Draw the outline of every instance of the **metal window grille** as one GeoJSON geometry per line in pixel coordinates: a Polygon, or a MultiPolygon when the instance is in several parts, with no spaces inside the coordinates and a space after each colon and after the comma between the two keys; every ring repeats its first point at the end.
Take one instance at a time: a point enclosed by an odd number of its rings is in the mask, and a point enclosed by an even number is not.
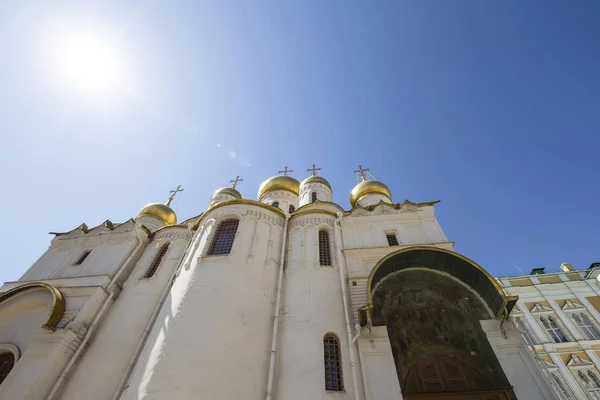
{"type": "Polygon", "coordinates": [[[559,395],[560,393],[564,399],[570,400],[571,398],[568,391],[567,390],[562,382],[562,381],[555,373],[551,373],[551,375],[556,384],[559,391],[559,395]]]}
{"type": "Polygon", "coordinates": [[[216,232],[212,240],[208,253],[208,255],[216,255],[229,254],[232,248],[239,222],[239,219],[229,219],[220,223],[217,228],[216,232]]]}
{"type": "Polygon", "coordinates": [[[395,246],[399,245],[396,234],[394,233],[387,233],[386,236],[388,243],[391,246],[395,246]]]}
{"type": "Polygon", "coordinates": [[[161,246],[153,260],[150,266],[144,275],[143,278],[150,278],[154,275],[161,263],[164,256],[167,252],[170,243],[168,242],[161,246]]]}
{"type": "Polygon", "coordinates": [[[272,206],[278,208],[279,208],[279,202],[276,201],[272,203],[272,206]]]}
{"type": "Polygon", "coordinates": [[[593,340],[600,339],[600,332],[596,326],[585,313],[573,313],[573,319],[576,323],[580,329],[588,339],[593,340]]]}
{"type": "Polygon", "coordinates": [[[314,202],[317,200],[317,193],[315,192],[311,192],[311,201],[314,202]]]}
{"type": "Polygon", "coordinates": [[[544,327],[551,337],[556,343],[566,342],[570,341],[568,339],[562,330],[558,325],[553,317],[550,316],[546,319],[545,317],[541,317],[540,320],[544,326],[544,327]]]}
{"type": "Polygon", "coordinates": [[[319,230],[319,258],[321,266],[331,266],[332,264],[329,238],[329,234],[327,230],[319,230]]]}
{"type": "Polygon", "coordinates": [[[14,354],[11,352],[4,351],[0,353],[0,385],[2,383],[14,367],[15,359],[14,354]]]}
{"type": "Polygon", "coordinates": [[[73,264],[74,265],[81,265],[90,254],[91,252],[91,250],[85,250],[80,256],[73,264]]]}
{"type": "Polygon", "coordinates": [[[292,205],[290,205],[289,208],[289,212],[290,214],[294,212],[295,211],[295,207],[292,205]]]}
{"type": "Polygon", "coordinates": [[[341,358],[339,340],[333,334],[326,334],[323,340],[324,344],[325,385],[326,390],[337,391],[344,391],[341,363],[341,358]]]}

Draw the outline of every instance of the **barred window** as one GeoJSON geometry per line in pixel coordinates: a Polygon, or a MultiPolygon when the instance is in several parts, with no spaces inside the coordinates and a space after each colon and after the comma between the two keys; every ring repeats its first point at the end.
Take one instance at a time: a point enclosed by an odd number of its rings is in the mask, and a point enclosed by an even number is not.
{"type": "Polygon", "coordinates": [[[90,254],[91,252],[91,250],[85,250],[80,256],[72,265],[81,265],[90,254]]]}
{"type": "Polygon", "coordinates": [[[576,323],[578,327],[582,332],[589,340],[593,340],[600,339],[600,332],[597,327],[595,323],[594,324],[586,313],[580,312],[582,313],[574,313],[572,317],[576,323]]]}
{"type": "Polygon", "coordinates": [[[399,245],[398,239],[397,238],[396,233],[392,232],[388,232],[387,231],[386,236],[389,246],[395,246],[399,245]]]}
{"type": "Polygon", "coordinates": [[[341,361],[341,355],[339,341],[335,335],[331,334],[325,335],[323,340],[324,344],[324,354],[325,376],[325,389],[333,391],[344,391],[341,361]]]}
{"type": "Polygon", "coordinates": [[[11,371],[13,369],[15,361],[15,357],[13,353],[9,351],[2,351],[0,354],[0,385],[2,383],[11,371]]]}
{"type": "Polygon", "coordinates": [[[566,336],[553,317],[549,316],[550,317],[540,317],[540,321],[541,321],[544,327],[554,342],[559,343],[563,342],[567,342],[570,340],[566,336]]]}
{"type": "Polygon", "coordinates": [[[295,211],[295,207],[292,205],[290,205],[289,208],[289,212],[290,214],[294,212],[295,211]]]}
{"type": "Polygon", "coordinates": [[[327,230],[319,230],[319,258],[321,266],[331,266],[332,264],[329,238],[329,234],[327,230]]]}
{"type": "Polygon", "coordinates": [[[221,222],[218,226],[209,248],[208,255],[218,255],[229,254],[231,251],[239,223],[239,219],[229,219],[221,222]]]}
{"type": "Polygon", "coordinates": [[[150,278],[154,275],[161,263],[161,262],[169,247],[169,241],[161,246],[153,260],[150,266],[144,275],[143,278],[150,278]]]}
{"type": "Polygon", "coordinates": [[[272,206],[278,208],[279,208],[279,202],[276,201],[272,203],[272,206]]]}
{"type": "Polygon", "coordinates": [[[311,192],[311,202],[315,202],[317,199],[317,193],[315,192],[311,192]]]}

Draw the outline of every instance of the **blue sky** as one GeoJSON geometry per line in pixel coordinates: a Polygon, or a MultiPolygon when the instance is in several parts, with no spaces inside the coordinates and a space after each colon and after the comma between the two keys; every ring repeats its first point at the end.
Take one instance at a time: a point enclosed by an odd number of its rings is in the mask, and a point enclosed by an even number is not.
{"type": "MultiPolygon", "coordinates": [[[[246,198],[255,199],[260,182],[288,166],[298,180],[307,176],[305,169],[316,163],[333,186],[334,200],[347,209],[349,192],[357,181],[352,171],[361,163],[391,188],[395,202],[441,200],[435,211],[441,225],[457,251],[477,261],[495,275],[517,274],[516,263],[526,272],[538,266],[554,272],[566,260],[581,269],[600,259],[599,172],[600,4],[596,1],[393,1],[385,2],[309,1],[297,2],[237,1],[233,2],[69,1],[46,3],[24,1],[0,3],[0,114],[3,228],[0,281],[16,280],[49,247],[51,231],[67,231],[84,222],[93,227],[107,219],[118,222],[135,216],[146,203],[166,200],[169,190],[181,183],[186,189],[173,204],[181,221],[203,212],[213,191],[239,174],[245,179],[238,188],[246,198]],[[100,38],[118,61],[118,84],[100,92],[89,91],[64,71],[64,42],[84,35],[100,38]]],[[[102,78],[103,71],[90,71],[86,79],[102,78]]]]}

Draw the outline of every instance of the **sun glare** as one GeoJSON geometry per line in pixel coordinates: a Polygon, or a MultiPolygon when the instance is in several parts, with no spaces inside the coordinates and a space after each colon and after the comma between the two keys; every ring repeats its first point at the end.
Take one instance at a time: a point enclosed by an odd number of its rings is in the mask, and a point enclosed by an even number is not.
{"type": "Polygon", "coordinates": [[[115,46],[97,36],[80,34],[66,39],[60,50],[60,56],[61,68],[69,84],[79,91],[98,93],[112,92],[122,85],[125,74],[123,60],[115,46]]]}

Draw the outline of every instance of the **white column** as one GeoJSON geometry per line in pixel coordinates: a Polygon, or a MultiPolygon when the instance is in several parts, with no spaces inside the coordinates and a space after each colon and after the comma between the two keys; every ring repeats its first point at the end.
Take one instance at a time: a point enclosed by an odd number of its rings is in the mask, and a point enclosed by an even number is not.
{"type": "Polygon", "coordinates": [[[539,341],[539,343],[547,343],[551,341],[544,329],[540,325],[537,319],[528,311],[526,307],[523,306],[523,317],[528,324],[531,329],[532,333],[534,333],[539,341]]]}
{"type": "Polygon", "coordinates": [[[576,399],[589,399],[589,397],[582,389],[579,383],[570,371],[563,362],[558,353],[549,354],[549,355],[555,365],[557,365],[565,381],[575,395],[576,399]]]}
{"type": "Polygon", "coordinates": [[[584,296],[576,294],[576,296],[582,303],[587,309],[590,314],[594,317],[596,323],[598,323],[599,320],[600,322],[600,314],[591,304],[584,296]]]}
{"type": "Polygon", "coordinates": [[[393,355],[386,326],[372,327],[372,332],[369,332],[368,328],[363,328],[361,337],[358,340],[364,387],[366,400],[401,400],[402,396],[399,383],[393,355]]]}
{"type": "Polygon", "coordinates": [[[506,376],[513,388],[517,398],[531,400],[542,400],[559,399],[558,395],[556,394],[546,376],[542,373],[541,369],[523,340],[520,332],[515,329],[512,324],[505,324],[506,338],[500,327],[499,321],[495,320],[482,320],[480,323],[497,358],[506,376]]]}

